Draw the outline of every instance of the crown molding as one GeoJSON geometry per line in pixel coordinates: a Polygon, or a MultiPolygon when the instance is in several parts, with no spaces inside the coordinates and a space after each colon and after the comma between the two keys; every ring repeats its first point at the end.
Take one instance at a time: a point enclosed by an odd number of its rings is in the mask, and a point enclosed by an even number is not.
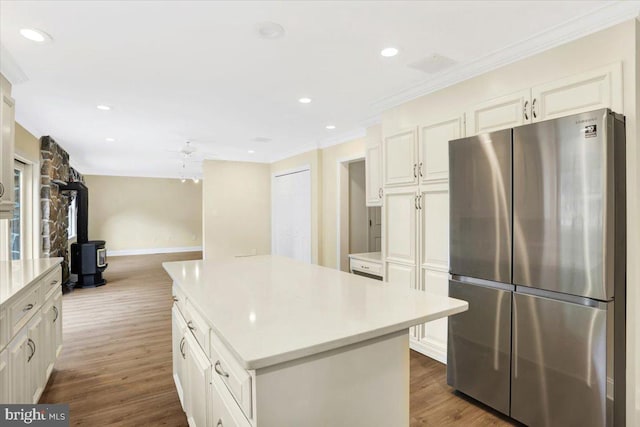
{"type": "Polygon", "coordinates": [[[273,163],[303,154],[309,152],[318,150],[319,148],[318,144],[308,144],[301,146],[294,149],[282,152],[276,153],[270,158],[268,163],[273,163]]]}
{"type": "Polygon", "coordinates": [[[16,85],[25,82],[29,80],[25,72],[22,70],[13,57],[5,47],[4,45],[0,44],[0,73],[6,77],[12,85],[16,85]]]}
{"type": "Polygon", "coordinates": [[[359,126],[348,131],[343,132],[338,135],[328,138],[322,139],[319,143],[317,147],[321,149],[347,142],[360,138],[366,137],[366,128],[362,126],[359,126]]]}
{"type": "Polygon", "coordinates": [[[450,68],[431,78],[424,80],[418,84],[374,101],[371,105],[375,111],[382,112],[417,98],[469,79],[533,55],[605,29],[628,20],[637,18],[640,14],[640,1],[622,1],[618,0],[607,3],[595,11],[580,16],[544,31],[537,33],[526,39],[479,58],[450,68]]]}

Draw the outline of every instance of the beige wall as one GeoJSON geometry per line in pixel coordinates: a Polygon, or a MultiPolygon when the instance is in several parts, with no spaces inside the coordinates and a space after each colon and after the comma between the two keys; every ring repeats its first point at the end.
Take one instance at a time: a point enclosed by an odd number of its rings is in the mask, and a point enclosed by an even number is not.
{"type": "Polygon", "coordinates": [[[39,139],[37,138],[16,122],[15,127],[15,154],[33,163],[39,163],[40,147],[39,139]]]}
{"type": "Polygon", "coordinates": [[[539,84],[587,71],[619,61],[623,63],[624,113],[627,118],[627,154],[628,194],[627,199],[628,225],[628,271],[627,370],[627,426],[640,426],[640,262],[640,175],[637,171],[640,167],[639,133],[638,90],[640,84],[638,80],[639,59],[638,48],[638,21],[632,20],[603,31],[525,59],[399,106],[382,114],[383,133],[388,134],[412,126],[428,124],[463,113],[472,105],[539,84]]]}
{"type": "Polygon", "coordinates": [[[269,254],[271,250],[271,185],[270,164],[222,161],[203,161],[203,213],[204,257],[209,259],[221,256],[236,256],[260,254],[269,254]]]}
{"type": "Polygon", "coordinates": [[[106,240],[108,252],[144,250],[152,251],[161,248],[185,248],[202,246],[202,185],[189,180],[183,183],[179,179],[126,177],[85,175],[86,183],[89,189],[89,239],[106,240]]]}
{"type": "Polygon", "coordinates": [[[369,229],[368,222],[368,209],[366,205],[365,184],[365,163],[363,159],[362,161],[353,162],[349,164],[349,190],[348,194],[349,202],[349,253],[361,253],[368,252],[368,233],[369,229]]]}
{"type": "Polygon", "coordinates": [[[311,240],[312,244],[311,253],[311,258],[313,263],[319,263],[321,254],[320,239],[320,232],[322,217],[322,211],[320,208],[320,200],[322,189],[322,182],[321,177],[322,169],[322,162],[320,150],[313,150],[272,163],[270,167],[271,177],[280,173],[300,169],[304,167],[309,167],[311,176],[311,240]]]}

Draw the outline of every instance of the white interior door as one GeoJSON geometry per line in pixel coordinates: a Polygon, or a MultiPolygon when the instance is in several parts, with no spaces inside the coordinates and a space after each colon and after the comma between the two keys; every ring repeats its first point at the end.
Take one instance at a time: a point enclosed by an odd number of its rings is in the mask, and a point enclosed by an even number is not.
{"type": "Polygon", "coordinates": [[[272,254],[286,256],[300,261],[311,262],[311,183],[310,170],[299,171],[275,176],[273,180],[272,197],[272,254]]]}

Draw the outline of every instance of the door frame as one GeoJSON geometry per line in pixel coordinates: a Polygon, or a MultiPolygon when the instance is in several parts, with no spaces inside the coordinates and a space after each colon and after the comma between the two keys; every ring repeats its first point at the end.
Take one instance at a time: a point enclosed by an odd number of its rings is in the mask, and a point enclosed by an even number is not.
{"type": "Polygon", "coordinates": [[[348,198],[349,194],[348,190],[349,180],[349,164],[361,161],[365,161],[365,175],[366,173],[366,166],[365,153],[363,153],[347,157],[341,158],[336,161],[337,178],[336,199],[336,269],[349,272],[349,264],[348,259],[343,259],[343,255],[348,255],[349,249],[349,242],[347,238],[346,245],[341,241],[341,236],[345,235],[349,236],[349,202],[348,198]]]}
{"type": "MultiPolygon", "coordinates": [[[[275,220],[274,210],[275,202],[275,193],[273,190],[275,187],[275,180],[277,177],[309,171],[310,175],[311,175],[311,166],[309,163],[293,168],[271,173],[271,209],[270,213],[271,219],[271,253],[275,254],[274,234],[275,220]]],[[[313,214],[312,210],[313,204],[313,196],[312,192],[313,188],[313,177],[310,176],[310,221],[309,225],[310,229],[310,254],[311,263],[313,263],[313,214]]]]}

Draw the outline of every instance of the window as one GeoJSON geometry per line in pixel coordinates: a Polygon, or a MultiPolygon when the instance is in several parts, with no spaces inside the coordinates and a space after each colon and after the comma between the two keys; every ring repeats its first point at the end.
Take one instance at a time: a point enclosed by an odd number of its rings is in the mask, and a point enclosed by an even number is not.
{"type": "Polygon", "coordinates": [[[14,171],[14,198],[15,206],[13,218],[10,221],[10,242],[11,260],[17,260],[24,258],[25,246],[26,225],[25,214],[25,164],[16,160],[14,171]]]}
{"type": "Polygon", "coordinates": [[[77,231],[77,198],[75,193],[71,198],[69,205],[68,212],[68,239],[72,239],[76,237],[77,231]]]}

